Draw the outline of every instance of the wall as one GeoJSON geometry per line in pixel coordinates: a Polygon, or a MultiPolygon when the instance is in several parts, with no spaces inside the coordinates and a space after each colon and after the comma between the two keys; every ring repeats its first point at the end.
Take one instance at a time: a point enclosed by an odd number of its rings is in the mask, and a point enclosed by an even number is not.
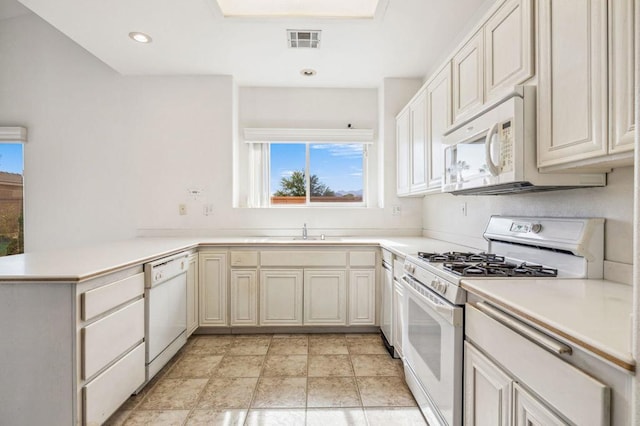
{"type": "Polygon", "coordinates": [[[539,216],[556,216],[601,217],[605,218],[605,259],[630,264],[633,260],[633,166],[613,170],[608,176],[608,183],[606,187],[555,191],[546,193],[497,196],[455,196],[448,194],[441,194],[425,197],[423,203],[423,232],[427,235],[443,238],[481,249],[486,247],[486,243],[481,237],[490,215],[539,216]],[[467,217],[463,216],[461,205],[467,202],[467,217]]]}

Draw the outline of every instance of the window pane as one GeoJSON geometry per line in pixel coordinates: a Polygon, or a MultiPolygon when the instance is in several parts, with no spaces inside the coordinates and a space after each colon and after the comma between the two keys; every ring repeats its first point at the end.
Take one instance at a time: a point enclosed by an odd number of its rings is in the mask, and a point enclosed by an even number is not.
{"type": "Polygon", "coordinates": [[[313,144],[310,148],[310,170],[311,202],[345,202],[350,203],[363,201],[363,144],[313,144]]]}
{"type": "Polygon", "coordinates": [[[282,144],[272,143],[270,146],[270,184],[271,204],[306,204],[306,183],[305,178],[306,156],[306,144],[282,144]]]}
{"type": "Polygon", "coordinates": [[[0,143],[0,256],[24,253],[23,207],[23,147],[21,143],[0,143]]]}

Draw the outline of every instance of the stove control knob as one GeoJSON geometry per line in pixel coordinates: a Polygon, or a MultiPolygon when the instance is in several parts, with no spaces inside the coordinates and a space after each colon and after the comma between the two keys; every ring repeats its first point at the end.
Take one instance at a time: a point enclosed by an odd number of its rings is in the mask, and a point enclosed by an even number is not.
{"type": "Polygon", "coordinates": [[[161,272],[157,272],[155,275],[155,281],[160,281],[158,280],[162,279],[162,274],[161,272]]]}
{"type": "Polygon", "coordinates": [[[537,224],[533,224],[531,227],[531,232],[535,233],[533,234],[538,234],[542,229],[542,225],[538,223],[537,224]]]}

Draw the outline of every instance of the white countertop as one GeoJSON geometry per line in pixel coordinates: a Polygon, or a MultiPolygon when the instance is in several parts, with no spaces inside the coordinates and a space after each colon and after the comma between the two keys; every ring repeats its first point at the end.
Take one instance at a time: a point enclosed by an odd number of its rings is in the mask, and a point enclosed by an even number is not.
{"type": "Polygon", "coordinates": [[[626,369],[633,371],[636,366],[631,353],[631,340],[632,286],[604,280],[586,279],[462,279],[462,285],[465,289],[525,318],[557,335],[626,369]]]}

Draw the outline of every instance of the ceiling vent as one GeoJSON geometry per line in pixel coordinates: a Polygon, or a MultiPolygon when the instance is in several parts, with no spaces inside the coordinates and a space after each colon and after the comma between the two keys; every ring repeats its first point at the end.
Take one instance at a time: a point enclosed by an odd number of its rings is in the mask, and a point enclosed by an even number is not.
{"type": "Polygon", "coordinates": [[[320,46],[320,30],[287,30],[288,40],[288,46],[291,48],[307,48],[318,49],[320,46]]]}

